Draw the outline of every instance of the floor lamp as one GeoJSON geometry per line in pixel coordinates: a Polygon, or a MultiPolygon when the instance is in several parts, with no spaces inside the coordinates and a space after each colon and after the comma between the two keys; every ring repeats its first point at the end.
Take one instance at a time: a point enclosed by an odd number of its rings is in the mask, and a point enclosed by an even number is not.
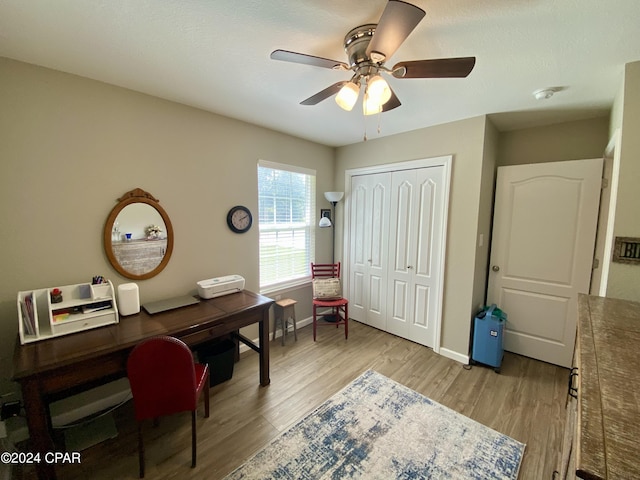
{"type": "Polygon", "coordinates": [[[325,199],[330,202],[332,206],[331,219],[324,217],[320,218],[319,227],[324,228],[329,227],[333,227],[332,232],[332,263],[335,263],[335,210],[336,204],[344,197],[344,192],[324,192],[325,199]]]}
{"type": "MultiPolygon", "coordinates": [[[[344,195],[344,192],[325,192],[324,195],[327,201],[331,202],[332,208],[331,215],[331,219],[324,217],[320,218],[319,227],[322,228],[332,227],[332,263],[335,264],[335,208],[337,203],[341,200],[344,195]]],[[[326,315],[323,317],[325,321],[332,322],[337,322],[336,315],[326,315]]]]}

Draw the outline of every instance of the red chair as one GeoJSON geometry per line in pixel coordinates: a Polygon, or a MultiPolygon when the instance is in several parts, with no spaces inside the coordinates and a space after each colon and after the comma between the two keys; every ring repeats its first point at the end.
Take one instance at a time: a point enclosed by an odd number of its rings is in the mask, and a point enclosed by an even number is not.
{"type": "MultiPolygon", "coordinates": [[[[345,325],[345,339],[348,339],[348,300],[344,298],[339,290],[335,290],[334,295],[328,295],[332,298],[322,298],[316,294],[316,285],[314,282],[314,296],[312,304],[313,320],[313,339],[316,340],[316,334],[317,326],[327,325],[339,327],[341,325],[345,325]],[[318,322],[317,315],[317,308],[332,308],[332,316],[334,321],[328,322],[318,322]]],[[[312,280],[323,279],[340,279],[340,274],[341,264],[340,262],[329,264],[317,264],[311,263],[312,280]]]]}
{"type": "Polygon", "coordinates": [[[196,466],[196,411],[200,395],[204,389],[205,418],[209,418],[209,365],[195,363],[189,347],[179,339],[166,336],[152,338],[141,343],[134,348],[128,358],[127,373],[133,395],[135,414],[138,427],[140,479],[144,477],[145,469],[142,424],[143,420],[152,419],[156,421],[158,417],[185,411],[192,411],[192,468],[196,466]]]}

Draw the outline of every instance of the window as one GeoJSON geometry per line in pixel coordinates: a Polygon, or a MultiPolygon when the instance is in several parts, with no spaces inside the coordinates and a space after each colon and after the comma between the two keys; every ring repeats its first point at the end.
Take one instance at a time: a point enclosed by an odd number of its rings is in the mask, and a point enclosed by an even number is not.
{"type": "Polygon", "coordinates": [[[310,277],[310,264],[314,257],[315,221],[315,171],[298,167],[263,161],[258,162],[259,227],[260,267],[260,292],[277,289],[309,281],[310,277]]]}

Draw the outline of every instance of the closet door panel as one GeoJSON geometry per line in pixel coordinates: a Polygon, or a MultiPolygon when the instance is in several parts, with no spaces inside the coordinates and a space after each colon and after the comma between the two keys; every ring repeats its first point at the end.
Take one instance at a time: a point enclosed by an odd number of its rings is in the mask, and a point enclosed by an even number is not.
{"type": "Polygon", "coordinates": [[[417,247],[416,260],[416,275],[430,278],[432,274],[433,240],[433,230],[435,218],[435,214],[434,210],[436,207],[435,197],[436,193],[436,185],[431,179],[427,179],[420,187],[420,200],[418,206],[418,230],[417,247]]]}
{"type": "Polygon", "coordinates": [[[369,308],[370,314],[374,314],[381,315],[384,310],[384,304],[380,296],[383,295],[385,285],[384,284],[386,279],[382,279],[380,276],[372,275],[370,277],[369,289],[370,293],[369,302],[369,308]]]}
{"type": "Polygon", "coordinates": [[[415,170],[392,172],[391,191],[391,214],[390,231],[393,239],[390,243],[390,257],[389,276],[394,288],[389,288],[388,303],[391,314],[387,320],[387,331],[408,339],[409,331],[409,323],[413,300],[413,293],[410,286],[412,282],[414,265],[412,263],[416,222],[414,218],[416,214],[415,203],[415,170]]]}
{"type": "Polygon", "coordinates": [[[350,289],[349,295],[350,309],[350,316],[356,320],[364,322],[366,318],[366,309],[368,293],[367,284],[368,283],[365,273],[367,267],[366,262],[366,220],[367,214],[366,195],[367,193],[366,182],[362,182],[362,177],[354,177],[352,181],[351,206],[351,223],[350,227],[351,237],[351,248],[350,289]]]}
{"type": "Polygon", "coordinates": [[[417,219],[418,230],[416,238],[414,257],[416,266],[412,279],[414,294],[412,320],[409,324],[408,338],[418,343],[429,346],[433,346],[438,313],[435,299],[441,290],[440,268],[442,260],[442,247],[441,242],[443,227],[443,209],[444,195],[443,191],[444,171],[443,167],[435,167],[416,170],[416,182],[419,193],[416,199],[417,219]]]}
{"type": "MultiPolygon", "coordinates": [[[[392,186],[393,191],[392,208],[393,221],[391,230],[395,237],[394,262],[393,271],[406,273],[409,266],[409,260],[411,247],[412,227],[412,202],[414,187],[410,181],[406,180],[392,186]]],[[[399,172],[405,175],[394,175],[394,179],[400,181],[407,174],[404,172],[399,172]]]]}
{"type": "Polygon", "coordinates": [[[408,304],[408,286],[406,282],[400,281],[394,281],[392,291],[393,289],[393,297],[398,300],[395,301],[392,307],[392,317],[394,321],[388,323],[388,330],[392,333],[400,335],[403,334],[406,329],[408,304]]]}
{"type": "Polygon", "coordinates": [[[351,234],[353,240],[351,245],[350,296],[350,316],[354,319],[375,327],[385,329],[386,325],[386,298],[388,258],[389,214],[389,190],[391,178],[388,173],[352,177],[351,234]]]}
{"type": "Polygon", "coordinates": [[[367,260],[369,264],[369,308],[367,314],[368,323],[379,328],[384,328],[386,324],[384,317],[385,309],[385,303],[380,296],[386,296],[386,267],[387,254],[388,224],[387,220],[389,208],[388,203],[389,202],[388,174],[383,177],[377,176],[371,190],[371,222],[369,256],[367,260]]]}
{"type": "Polygon", "coordinates": [[[349,296],[350,316],[351,317],[360,321],[359,315],[364,309],[366,304],[365,297],[365,293],[367,289],[364,283],[366,280],[362,272],[354,272],[352,275],[351,288],[349,296]]]}
{"type": "Polygon", "coordinates": [[[382,179],[378,179],[379,181],[372,187],[371,224],[371,234],[369,262],[371,269],[376,272],[378,278],[386,269],[387,252],[384,250],[387,248],[388,228],[387,218],[389,209],[388,203],[389,199],[387,182],[381,183],[382,179]]]}
{"type": "Polygon", "coordinates": [[[413,311],[415,314],[412,320],[412,325],[415,327],[424,329],[428,328],[429,319],[428,315],[423,315],[422,312],[427,312],[430,301],[430,288],[427,286],[417,284],[414,288],[414,300],[413,311]]]}

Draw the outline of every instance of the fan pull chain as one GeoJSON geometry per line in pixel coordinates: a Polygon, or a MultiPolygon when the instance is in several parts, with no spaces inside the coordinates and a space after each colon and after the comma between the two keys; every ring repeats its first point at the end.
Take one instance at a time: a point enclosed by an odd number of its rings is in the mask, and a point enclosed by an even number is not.
{"type": "Polygon", "coordinates": [[[363,128],[364,132],[363,141],[366,142],[367,140],[367,131],[366,116],[364,115],[362,116],[363,120],[363,128]]]}

